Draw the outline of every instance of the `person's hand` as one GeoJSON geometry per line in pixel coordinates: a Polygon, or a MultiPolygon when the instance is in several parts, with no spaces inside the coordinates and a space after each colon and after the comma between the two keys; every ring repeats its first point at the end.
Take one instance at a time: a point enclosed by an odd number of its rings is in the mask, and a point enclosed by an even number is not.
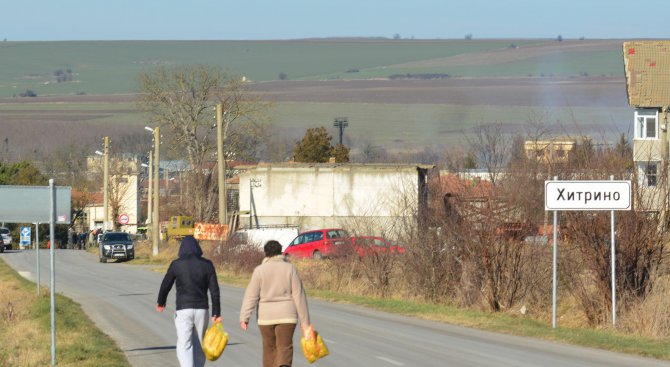
{"type": "Polygon", "coordinates": [[[247,330],[248,322],[241,321],[240,324],[241,329],[244,331],[246,331],[247,330]]]}
{"type": "Polygon", "coordinates": [[[310,324],[302,324],[302,328],[303,336],[306,340],[311,340],[314,336],[314,330],[312,325],[310,324]]]}
{"type": "Polygon", "coordinates": [[[219,323],[222,322],[223,318],[220,316],[214,316],[210,319],[212,319],[212,324],[219,322],[219,323]]]}
{"type": "Polygon", "coordinates": [[[156,311],[160,313],[161,313],[165,310],[165,306],[163,305],[158,304],[156,307],[156,311]]]}

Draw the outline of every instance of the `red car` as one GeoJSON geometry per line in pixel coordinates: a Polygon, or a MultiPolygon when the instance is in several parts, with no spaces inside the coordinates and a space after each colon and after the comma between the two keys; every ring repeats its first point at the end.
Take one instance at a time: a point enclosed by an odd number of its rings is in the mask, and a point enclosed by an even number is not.
{"type": "Polygon", "coordinates": [[[360,236],[351,238],[352,245],[360,257],[374,253],[395,253],[400,254],[405,253],[406,249],[403,247],[381,237],[373,236],[360,236]]]}
{"type": "Polygon", "coordinates": [[[320,229],[318,230],[308,231],[300,234],[294,239],[284,251],[284,255],[294,258],[309,258],[320,259],[324,257],[335,255],[339,251],[351,243],[347,232],[342,229],[320,229]]]}

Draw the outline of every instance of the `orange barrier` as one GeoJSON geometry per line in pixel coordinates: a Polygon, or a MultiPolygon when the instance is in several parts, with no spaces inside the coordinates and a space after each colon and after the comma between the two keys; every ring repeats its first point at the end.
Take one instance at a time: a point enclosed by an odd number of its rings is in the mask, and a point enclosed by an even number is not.
{"type": "Polygon", "coordinates": [[[228,233],[228,224],[199,223],[195,223],[194,237],[199,240],[208,240],[217,241],[226,240],[228,233]]]}

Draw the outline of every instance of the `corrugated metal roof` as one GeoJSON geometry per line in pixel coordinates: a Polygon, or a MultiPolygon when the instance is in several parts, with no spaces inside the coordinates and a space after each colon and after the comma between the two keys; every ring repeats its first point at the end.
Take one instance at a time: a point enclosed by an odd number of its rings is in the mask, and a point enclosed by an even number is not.
{"type": "Polygon", "coordinates": [[[649,40],[647,41],[629,41],[623,43],[624,62],[629,105],[636,107],[663,107],[670,106],[670,40],[649,40]]]}

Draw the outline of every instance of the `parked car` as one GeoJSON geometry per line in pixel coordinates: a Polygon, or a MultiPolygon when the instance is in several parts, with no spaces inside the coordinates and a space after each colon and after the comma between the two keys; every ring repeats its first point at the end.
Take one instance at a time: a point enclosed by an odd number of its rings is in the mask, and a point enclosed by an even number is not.
{"type": "Polygon", "coordinates": [[[2,236],[0,236],[0,253],[3,253],[5,250],[4,242],[3,241],[2,236]]]}
{"type": "Polygon", "coordinates": [[[340,253],[350,252],[350,248],[351,242],[348,234],[344,229],[322,229],[309,231],[299,234],[289,245],[284,251],[284,255],[294,258],[309,258],[320,259],[324,257],[336,255],[340,253]]]}
{"type": "Polygon", "coordinates": [[[99,247],[99,258],[101,263],[106,263],[108,259],[131,260],[134,259],[134,242],[130,234],[123,232],[107,232],[103,234],[99,247]]]}
{"type": "Polygon", "coordinates": [[[371,254],[390,253],[400,254],[405,253],[406,249],[402,246],[397,244],[382,237],[374,236],[360,236],[350,238],[354,249],[360,257],[366,256],[371,254]]]}
{"type": "Polygon", "coordinates": [[[2,227],[0,227],[0,237],[2,237],[3,247],[3,251],[4,249],[11,250],[12,248],[12,239],[11,232],[8,228],[2,227]]]}

